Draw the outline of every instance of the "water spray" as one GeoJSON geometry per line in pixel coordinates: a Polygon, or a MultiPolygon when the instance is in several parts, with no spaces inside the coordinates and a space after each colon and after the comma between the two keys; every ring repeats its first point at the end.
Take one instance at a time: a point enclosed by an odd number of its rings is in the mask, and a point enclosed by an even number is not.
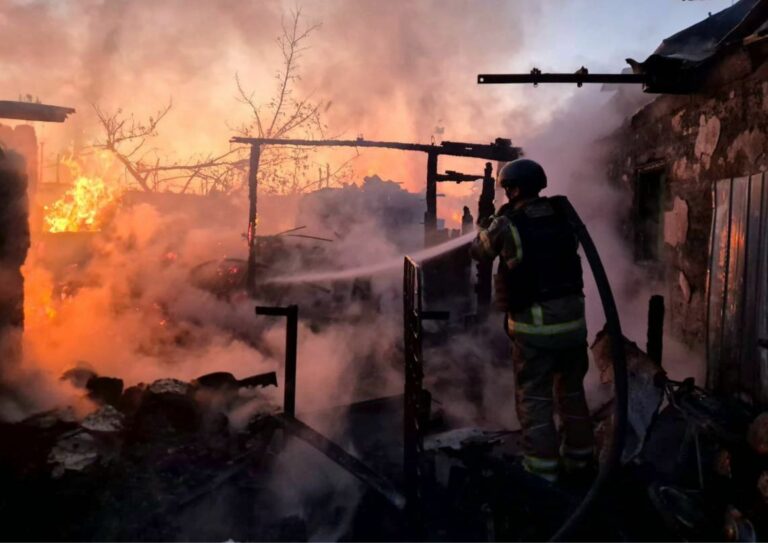
{"type": "MultiPolygon", "coordinates": [[[[346,280],[375,275],[393,271],[401,271],[404,255],[399,255],[373,264],[340,270],[327,270],[284,277],[272,278],[265,282],[269,284],[290,284],[326,281],[346,280]]],[[[407,255],[415,261],[421,263],[471,243],[475,236],[475,232],[471,232],[429,248],[407,255]]]]}

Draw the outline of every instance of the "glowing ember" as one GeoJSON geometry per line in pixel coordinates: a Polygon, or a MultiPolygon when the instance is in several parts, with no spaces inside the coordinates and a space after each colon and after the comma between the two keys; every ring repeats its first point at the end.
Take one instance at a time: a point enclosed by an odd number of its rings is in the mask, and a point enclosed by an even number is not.
{"type": "Polygon", "coordinates": [[[103,226],[106,214],[110,211],[117,198],[117,193],[99,177],[92,177],[78,176],[74,185],[58,200],[50,206],[45,207],[46,212],[45,219],[48,231],[53,233],[64,232],[99,231],[103,226]]]}

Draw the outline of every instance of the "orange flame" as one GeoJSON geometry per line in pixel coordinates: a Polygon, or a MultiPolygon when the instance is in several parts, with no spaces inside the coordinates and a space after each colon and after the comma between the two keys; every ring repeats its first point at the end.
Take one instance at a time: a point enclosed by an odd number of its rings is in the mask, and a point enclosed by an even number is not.
{"type": "Polygon", "coordinates": [[[99,231],[103,227],[105,216],[116,201],[118,194],[99,177],[88,177],[80,175],[75,181],[74,186],[70,189],[58,200],[51,205],[45,207],[45,219],[48,231],[53,233],[64,232],[99,231]]]}
{"type": "Polygon", "coordinates": [[[54,294],[54,285],[51,275],[39,266],[31,266],[29,262],[24,265],[25,287],[24,304],[25,326],[28,331],[36,331],[46,326],[51,321],[55,320],[58,316],[57,303],[57,298],[54,294]]]}

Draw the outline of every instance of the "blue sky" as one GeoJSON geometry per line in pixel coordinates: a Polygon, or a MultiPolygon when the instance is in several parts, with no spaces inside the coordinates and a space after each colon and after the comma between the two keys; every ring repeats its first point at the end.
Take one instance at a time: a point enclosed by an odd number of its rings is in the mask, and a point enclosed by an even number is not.
{"type": "Polygon", "coordinates": [[[617,71],[625,66],[624,59],[629,56],[642,61],[657,47],[661,40],[707,17],[709,12],[715,13],[733,4],[731,0],[547,0],[534,3],[543,16],[536,19],[539,23],[535,28],[526,27],[526,48],[529,53],[527,60],[524,55],[513,59],[507,67],[516,70],[527,70],[534,65],[546,71],[573,71],[584,64],[592,71],[617,71]]]}

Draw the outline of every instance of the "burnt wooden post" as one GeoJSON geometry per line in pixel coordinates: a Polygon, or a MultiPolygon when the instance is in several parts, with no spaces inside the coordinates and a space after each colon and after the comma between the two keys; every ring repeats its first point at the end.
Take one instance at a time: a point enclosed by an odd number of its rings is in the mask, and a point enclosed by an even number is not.
{"type": "Polygon", "coordinates": [[[260,157],[261,144],[251,144],[248,178],[249,198],[249,210],[247,234],[248,248],[248,255],[246,279],[246,289],[251,295],[255,294],[256,244],[256,230],[258,221],[257,208],[258,186],[257,179],[260,157]]]}
{"type": "Polygon", "coordinates": [[[646,350],[649,357],[661,368],[662,363],[663,339],[663,331],[665,312],[664,298],[660,295],[653,295],[649,301],[648,318],[647,341],[646,350]]]}
{"type": "Polygon", "coordinates": [[[437,226],[437,172],[438,154],[435,152],[428,152],[426,184],[426,209],[424,222],[425,232],[425,236],[424,241],[425,247],[430,246],[434,243],[437,226]]]}
{"type": "Polygon", "coordinates": [[[275,307],[257,306],[255,310],[257,315],[280,316],[287,317],[286,330],[285,364],[284,391],[284,413],[290,417],[295,417],[296,389],[297,359],[297,349],[298,305],[290,305],[285,307],[275,307]]]}
{"type": "MultiPolygon", "coordinates": [[[[492,286],[493,262],[482,261],[478,261],[477,266],[477,282],[476,286],[477,304],[477,313],[480,318],[488,314],[492,297],[492,286]]],[[[478,223],[481,224],[494,215],[495,211],[494,198],[495,200],[495,181],[492,174],[493,170],[491,162],[486,162],[481,193],[478,203],[478,223]]]]}

